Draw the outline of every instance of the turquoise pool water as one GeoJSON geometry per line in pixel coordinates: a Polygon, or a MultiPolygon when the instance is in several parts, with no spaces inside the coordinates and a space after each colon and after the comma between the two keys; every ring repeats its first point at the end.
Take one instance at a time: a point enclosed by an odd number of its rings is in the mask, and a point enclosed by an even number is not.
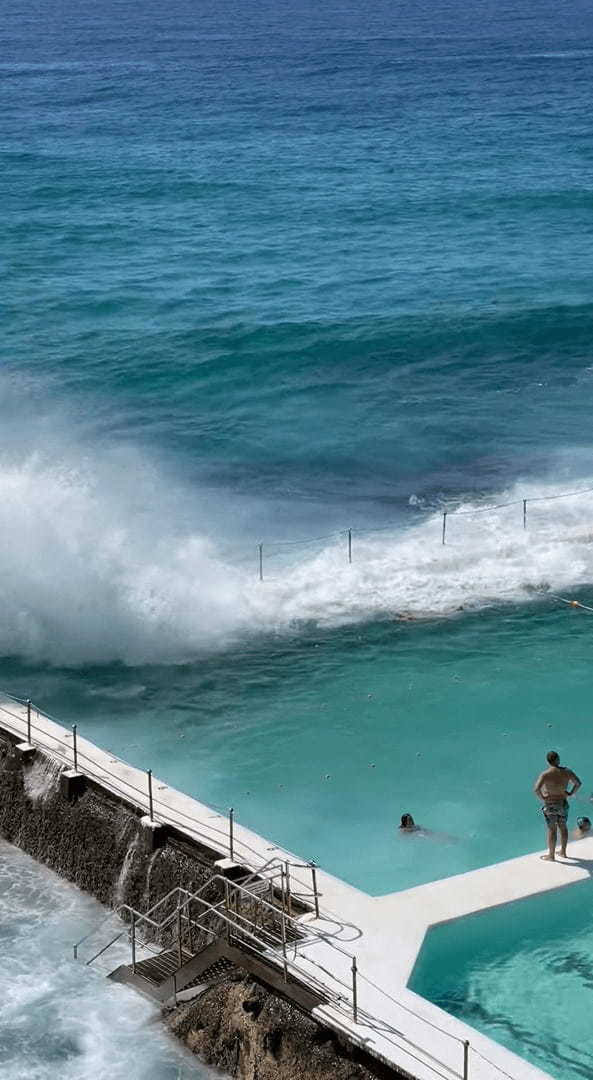
{"type": "Polygon", "coordinates": [[[587,881],[439,926],[429,932],[410,980],[410,988],[525,1058],[559,1080],[589,1080],[593,1073],[593,1041],[590,1030],[593,1005],[593,884],[587,881]]]}
{"type": "Polygon", "coordinates": [[[520,609],[506,608],[426,624],[386,623],[329,631],[311,628],[304,633],[265,638],[182,667],[151,665],[37,672],[13,662],[1,676],[18,695],[31,696],[65,723],[77,722],[82,734],[177,787],[223,809],[234,806],[238,820],[373,894],[381,894],[543,848],[546,832],[531,786],[551,745],[583,775],[583,789],[570,811],[587,813],[593,780],[593,740],[591,736],[591,622],[588,616],[538,603],[520,609]],[[405,810],[429,831],[427,836],[401,835],[396,825],[405,810]],[[497,796],[501,776],[505,777],[506,802],[497,796]]]}

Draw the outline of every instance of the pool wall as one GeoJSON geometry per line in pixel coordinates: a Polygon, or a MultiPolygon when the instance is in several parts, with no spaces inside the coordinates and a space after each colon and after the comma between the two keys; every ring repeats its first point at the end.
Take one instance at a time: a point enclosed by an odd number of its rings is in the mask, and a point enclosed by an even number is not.
{"type": "MultiPolygon", "coordinates": [[[[593,839],[579,842],[576,859],[569,864],[548,864],[531,855],[382,897],[372,897],[317,868],[320,910],[303,916],[304,939],[292,943],[300,977],[324,993],[322,1002],[297,1010],[290,978],[280,992],[260,979],[271,1008],[252,1003],[253,981],[237,991],[237,979],[231,980],[214,1011],[224,1017],[209,1041],[200,1003],[186,1010],[176,1029],[192,1048],[239,1077],[287,1080],[314,1075],[332,1080],[407,1077],[416,1080],[546,1080],[547,1074],[413,992],[407,984],[429,927],[451,919],[588,878],[593,866],[593,839]],[[320,1072],[312,1071],[313,1050],[324,1042],[330,1049],[320,1072]],[[253,1018],[250,1036],[237,1021],[243,1011],[253,1018]],[[299,1019],[304,1013],[312,1025],[306,1038],[299,1019]],[[288,1000],[292,1010],[287,1014],[273,1003],[288,1000]]],[[[28,734],[26,706],[10,700],[0,703],[0,833],[107,904],[128,900],[142,911],[171,888],[185,882],[194,889],[210,876],[215,862],[229,855],[229,818],[153,778],[155,826],[161,833],[159,846],[147,814],[146,774],[83,739],[78,739],[78,769],[73,769],[72,734],[46,716],[36,715],[33,733],[28,734]]],[[[299,857],[234,822],[234,860],[260,873],[272,859],[297,865],[299,857]]]]}

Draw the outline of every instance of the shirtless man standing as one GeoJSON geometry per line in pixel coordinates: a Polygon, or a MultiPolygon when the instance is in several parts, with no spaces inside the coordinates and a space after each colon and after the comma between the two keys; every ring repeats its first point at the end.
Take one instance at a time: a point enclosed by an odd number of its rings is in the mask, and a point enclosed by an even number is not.
{"type": "Polygon", "coordinates": [[[568,798],[574,795],[581,786],[581,781],[571,769],[561,766],[557,751],[551,751],[546,755],[549,767],[540,774],[534,787],[535,794],[543,803],[542,809],[548,829],[548,855],[541,857],[548,861],[555,861],[555,851],[558,828],[560,832],[560,855],[566,858],[566,846],[568,838],[567,822],[568,814],[568,798]],[[569,784],[573,785],[569,791],[569,784]]]}

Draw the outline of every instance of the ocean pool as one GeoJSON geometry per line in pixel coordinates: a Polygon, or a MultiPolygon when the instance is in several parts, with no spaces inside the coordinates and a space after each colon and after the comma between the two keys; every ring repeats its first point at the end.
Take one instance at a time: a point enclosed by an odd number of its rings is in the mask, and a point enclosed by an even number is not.
{"type": "Polygon", "coordinates": [[[411,989],[560,1080],[588,1080],[593,1074],[593,1039],[591,1035],[591,1015],[593,1008],[593,883],[586,881],[435,926],[427,935],[409,982],[411,989]]]}
{"type": "Polygon", "coordinates": [[[226,812],[233,805],[238,821],[373,895],[382,895],[544,848],[546,831],[531,787],[552,747],[582,775],[583,785],[571,809],[573,822],[578,813],[590,813],[593,782],[593,740],[591,736],[591,618],[537,605],[494,610],[425,624],[386,623],[252,639],[233,649],[204,655],[187,665],[110,666],[41,670],[5,659],[0,665],[0,686],[18,696],[29,697],[64,724],[78,723],[80,734],[177,788],[226,812]],[[402,836],[397,827],[403,811],[410,811],[427,834],[402,836]],[[501,775],[505,777],[505,804],[496,797],[501,775]]]}

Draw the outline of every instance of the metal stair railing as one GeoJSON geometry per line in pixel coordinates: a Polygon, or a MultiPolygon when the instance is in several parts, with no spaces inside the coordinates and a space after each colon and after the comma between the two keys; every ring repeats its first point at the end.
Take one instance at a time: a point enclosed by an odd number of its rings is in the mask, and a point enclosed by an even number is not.
{"type": "MultiPolygon", "coordinates": [[[[138,943],[155,950],[154,942],[143,941],[136,927],[145,923],[154,931],[161,934],[176,922],[180,962],[182,955],[181,933],[185,925],[208,935],[210,940],[226,938],[227,942],[259,955],[262,961],[283,975],[287,983],[291,978],[318,994],[330,1009],[329,1021],[345,1032],[354,1042],[363,1047],[369,1036],[355,1030],[358,1025],[379,1035],[395,1047],[415,1056],[421,1053],[424,1065],[440,1077],[444,1067],[449,1075],[469,1080],[469,1043],[437,1025],[396,999],[363,975],[359,976],[381,994],[384,999],[458,1044],[463,1052],[463,1068],[460,1072],[436,1058],[428,1049],[407,1036],[386,1019],[381,1019],[357,1005],[355,957],[329,936],[289,915],[283,909],[250,892],[249,888],[216,874],[195,893],[181,887],[173,889],[144,914],[125,904],[118,909],[131,917],[132,970],[135,974],[135,950],[138,943]],[[352,960],[353,983],[347,982],[323,965],[307,956],[307,969],[297,962],[298,946],[313,939],[324,943],[352,960]],[[272,918],[272,926],[264,929],[252,918],[233,907],[233,898],[248,898],[250,903],[272,918]],[[207,901],[202,894],[215,881],[223,885],[224,897],[215,901],[207,901]],[[174,897],[176,901],[175,909],[159,922],[151,917],[166,902],[174,897]],[[288,926],[298,928],[293,941],[289,943],[286,931],[288,926]],[[203,909],[198,918],[190,909],[191,904],[199,904],[203,909]],[[305,930],[309,932],[305,940],[298,936],[305,930]],[[289,947],[293,948],[293,955],[289,955],[289,947]]],[[[127,930],[123,930],[96,954],[95,958],[108,950],[127,930]]],[[[507,1076],[500,1066],[488,1061],[498,1076],[507,1076]]],[[[176,976],[183,965],[181,961],[171,978],[175,995],[176,976]]]]}

